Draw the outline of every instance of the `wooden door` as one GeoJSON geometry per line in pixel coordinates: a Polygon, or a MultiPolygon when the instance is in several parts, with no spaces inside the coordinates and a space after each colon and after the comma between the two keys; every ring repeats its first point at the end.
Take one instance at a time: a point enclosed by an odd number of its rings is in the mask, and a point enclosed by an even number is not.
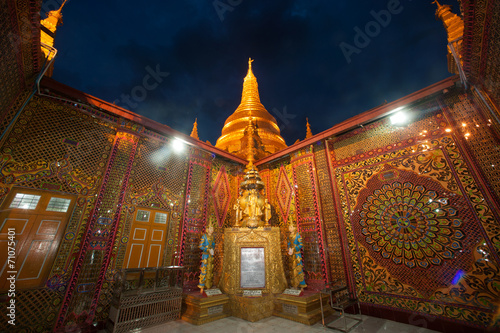
{"type": "Polygon", "coordinates": [[[0,213],[0,253],[7,259],[8,250],[13,250],[8,246],[9,240],[9,230],[14,229],[15,255],[13,259],[16,265],[12,268],[7,260],[3,261],[0,273],[0,289],[4,291],[9,289],[9,282],[5,279],[15,271],[16,279],[16,289],[23,289],[37,287],[44,285],[51,268],[75,201],[74,197],[48,192],[14,188],[6,199],[0,213]]]}
{"type": "Polygon", "coordinates": [[[165,244],[168,216],[167,212],[140,208],[135,214],[131,229],[128,246],[125,257],[125,268],[132,268],[155,267],[162,266],[163,255],[165,244]]]}

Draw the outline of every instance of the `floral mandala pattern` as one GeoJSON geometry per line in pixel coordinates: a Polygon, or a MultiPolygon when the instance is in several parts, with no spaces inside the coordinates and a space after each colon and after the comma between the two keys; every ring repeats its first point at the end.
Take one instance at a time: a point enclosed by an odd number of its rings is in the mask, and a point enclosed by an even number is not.
{"type": "Polygon", "coordinates": [[[368,244],[385,259],[390,259],[396,264],[403,264],[410,268],[418,266],[426,268],[432,265],[437,266],[441,265],[444,260],[453,258],[456,251],[462,250],[461,240],[466,236],[457,228],[462,225],[462,221],[457,218],[457,210],[451,206],[447,198],[439,198],[436,191],[428,190],[423,186],[410,183],[393,182],[382,186],[367,197],[360,212],[360,218],[361,232],[368,244]]]}

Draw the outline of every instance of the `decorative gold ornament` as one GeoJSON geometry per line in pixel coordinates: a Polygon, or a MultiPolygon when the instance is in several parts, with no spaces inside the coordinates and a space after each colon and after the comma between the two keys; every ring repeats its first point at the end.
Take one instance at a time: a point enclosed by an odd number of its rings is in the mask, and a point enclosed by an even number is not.
{"type": "Polygon", "coordinates": [[[252,228],[256,227],[269,226],[269,220],[271,217],[271,206],[261,193],[264,188],[264,184],[262,181],[257,169],[253,164],[252,158],[246,168],[246,173],[243,180],[240,185],[241,193],[233,207],[236,217],[234,227],[248,227],[252,228]]]}

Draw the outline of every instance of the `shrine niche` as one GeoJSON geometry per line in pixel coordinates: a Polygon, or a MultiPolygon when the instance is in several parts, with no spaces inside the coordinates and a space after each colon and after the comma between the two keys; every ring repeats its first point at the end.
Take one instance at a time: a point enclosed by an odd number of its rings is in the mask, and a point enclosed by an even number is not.
{"type": "Polygon", "coordinates": [[[279,228],[275,227],[271,228],[264,228],[260,227],[255,229],[243,228],[228,228],[225,230],[224,249],[224,265],[222,278],[220,284],[221,290],[227,294],[243,294],[243,291],[249,289],[261,289],[263,294],[274,293],[280,293],[286,288],[286,281],[281,257],[280,238],[280,233],[279,228]],[[260,269],[264,267],[264,272],[260,269]]]}
{"type": "Polygon", "coordinates": [[[237,227],[247,227],[251,228],[258,227],[269,226],[269,221],[271,217],[271,206],[262,193],[264,189],[264,184],[257,170],[251,162],[247,167],[247,171],[240,186],[240,191],[241,195],[237,198],[236,202],[233,208],[236,216],[234,226],[237,227]]]}
{"type": "Polygon", "coordinates": [[[284,271],[281,252],[280,231],[279,227],[270,227],[269,222],[271,215],[271,206],[263,196],[265,188],[258,171],[253,164],[250,157],[250,162],[247,166],[245,175],[240,185],[240,194],[233,208],[236,214],[233,227],[225,228],[224,233],[224,260],[222,276],[219,285],[220,289],[229,296],[232,315],[251,321],[255,321],[271,316],[273,312],[275,295],[281,293],[286,287],[287,283],[284,271]],[[246,297],[249,293],[259,297],[246,297]]]}
{"type": "Polygon", "coordinates": [[[269,227],[269,221],[271,214],[271,206],[262,193],[266,188],[250,156],[243,180],[240,185],[240,194],[233,208],[236,212],[234,226],[230,228],[226,228],[224,232],[224,262],[222,278],[220,284],[221,289],[228,294],[241,294],[246,289],[260,289],[264,293],[280,293],[286,288],[286,282],[281,255],[280,236],[280,231],[278,227],[269,227]]]}

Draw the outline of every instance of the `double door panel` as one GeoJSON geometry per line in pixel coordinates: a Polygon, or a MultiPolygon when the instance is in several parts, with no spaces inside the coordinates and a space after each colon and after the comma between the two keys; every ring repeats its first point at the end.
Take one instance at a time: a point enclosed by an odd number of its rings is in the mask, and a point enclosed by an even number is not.
{"type": "Polygon", "coordinates": [[[167,228],[168,214],[160,211],[139,209],[134,217],[131,230],[127,251],[125,257],[125,268],[132,268],[155,267],[162,266],[163,254],[165,247],[166,232],[167,228]]]}

